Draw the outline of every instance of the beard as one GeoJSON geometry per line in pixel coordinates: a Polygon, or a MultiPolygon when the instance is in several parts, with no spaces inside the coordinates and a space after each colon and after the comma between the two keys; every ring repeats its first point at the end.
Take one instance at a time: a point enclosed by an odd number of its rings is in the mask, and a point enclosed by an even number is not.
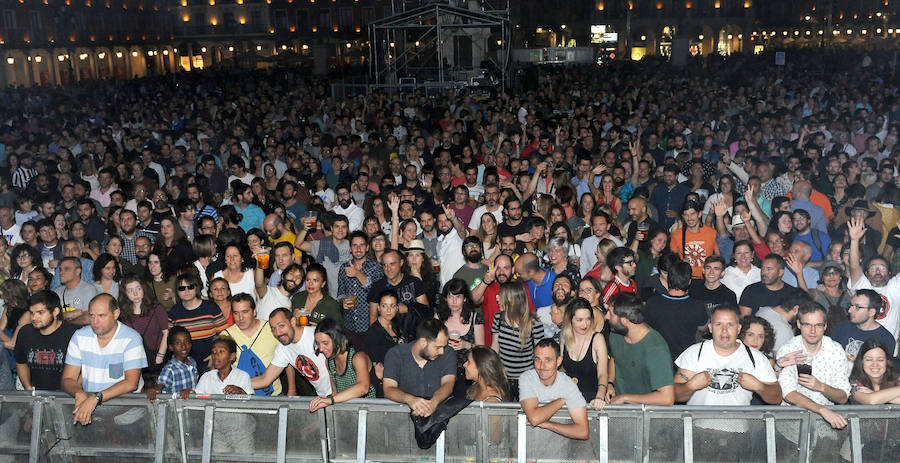
{"type": "Polygon", "coordinates": [[[570,302],[572,298],[572,294],[565,294],[561,297],[559,297],[554,293],[553,297],[553,301],[556,306],[559,307],[566,305],[570,302]]]}
{"type": "Polygon", "coordinates": [[[346,209],[351,205],[351,201],[350,199],[346,199],[344,200],[339,200],[339,205],[342,207],[340,208],[346,209]]]}
{"type": "Polygon", "coordinates": [[[481,253],[476,252],[472,252],[466,255],[466,259],[469,263],[473,263],[474,264],[480,262],[482,258],[481,253]]]}
{"type": "Polygon", "coordinates": [[[622,335],[627,335],[628,331],[623,325],[610,322],[609,325],[611,330],[616,333],[622,335]]]}
{"type": "Polygon", "coordinates": [[[270,237],[274,240],[281,238],[282,234],[283,233],[279,230],[277,230],[270,234],[270,237]]]}

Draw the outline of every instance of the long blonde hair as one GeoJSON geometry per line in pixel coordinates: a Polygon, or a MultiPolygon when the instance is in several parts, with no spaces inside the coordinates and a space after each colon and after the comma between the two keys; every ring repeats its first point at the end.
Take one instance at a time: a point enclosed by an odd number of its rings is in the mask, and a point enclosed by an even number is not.
{"type": "Polygon", "coordinates": [[[561,343],[564,348],[571,342],[574,340],[574,330],[572,326],[572,321],[575,315],[578,310],[586,310],[589,312],[592,324],[593,327],[595,321],[593,309],[587,299],[580,297],[574,298],[566,305],[563,324],[561,331],[561,343]]]}
{"type": "Polygon", "coordinates": [[[532,335],[532,327],[535,322],[534,317],[530,310],[527,295],[523,284],[519,281],[509,281],[500,285],[499,292],[499,304],[504,313],[504,316],[510,325],[518,328],[521,346],[524,348],[528,343],[532,335]]]}

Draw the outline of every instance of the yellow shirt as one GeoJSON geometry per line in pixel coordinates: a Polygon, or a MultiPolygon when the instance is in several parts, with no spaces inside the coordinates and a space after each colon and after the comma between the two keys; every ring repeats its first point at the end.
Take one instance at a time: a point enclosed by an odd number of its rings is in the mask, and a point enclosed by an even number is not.
{"type": "MultiPolygon", "coordinates": [[[[270,236],[269,240],[273,246],[278,243],[282,242],[286,242],[293,245],[296,239],[296,235],[288,230],[286,233],[282,234],[282,236],[273,240],[270,236]]],[[[294,257],[299,259],[302,255],[301,251],[295,247],[294,250],[294,257]]]]}
{"type": "MultiPolygon", "coordinates": [[[[262,371],[270,364],[274,356],[275,350],[279,343],[272,333],[267,321],[259,320],[259,331],[251,337],[247,337],[237,325],[231,325],[225,330],[228,334],[238,345],[236,366],[245,347],[252,350],[263,362],[262,371]]],[[[282,386],[278,378],[272,384],[274,397],[282,394],[282,386]]],[[[252,378],[254,373],[249,373],[252,378]]]]}

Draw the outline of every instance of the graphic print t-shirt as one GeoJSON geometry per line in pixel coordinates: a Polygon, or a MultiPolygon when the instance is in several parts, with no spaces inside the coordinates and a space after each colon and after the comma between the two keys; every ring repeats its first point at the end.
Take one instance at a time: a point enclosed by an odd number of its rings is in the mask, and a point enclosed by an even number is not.
{"type": "Polygon", "coordinates": [[[68,323],[62,323],[51,335],[44,336],[30,324],[22,327],[17,338],[14,353],[16,363],[26,364],[29,368],[32,386],[39,390],[61,390],[61,376],[65,363],[65,357],[69,342],[77,327],[68,323]]]}
{"type": "Polygon", "coordinates": [[[315,353],[314,327],[304,327],[302,336],[299,342],[286,345],[280,344],[276,349],[271,364],[282,368],[291,365],[305,378],[312,384],[318,396],[326,396],[332,393],[331,383],[326,362],[324,355],[315,353]]]}

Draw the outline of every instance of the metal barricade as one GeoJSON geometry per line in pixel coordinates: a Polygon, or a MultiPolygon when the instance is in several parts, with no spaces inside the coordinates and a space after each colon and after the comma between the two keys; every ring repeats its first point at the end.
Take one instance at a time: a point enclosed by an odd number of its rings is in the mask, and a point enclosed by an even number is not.
{"type": "MultiPolygon", "coordinates": [[[[73,398],[63,394],[11,392],[0,396],[0,462],[86,462],[119,461],[164,463],[189,461],[340,462],[388,461],[393,462],[547,462],[564,461],[615,462],[653,461],[722,462],[895,461],[900,444],[900,414],[896,406],[853,406],[833,407],[848,418],[849,425],[843,430],[833,430],[820,416],[795,407],[666,407],[610,406],[600,412],[588,412],[590,432],[588,440],[573,440],[529,425],[519,405],[474,403],[454,417],[434,447],[423,451],[416,445],[408,407],[385,400],[362,399],[336,405],[314,413],[308,412],[309,398],[264,398],[252,396],[219,396],[181,400],[170,396],[150,402],[140,395],[128,395],[105,402],[94,414],[92,424],[85,426],[72,424],[73,398]]],[[[553,420],[570,421],[565,408],[553,420]]]]}

